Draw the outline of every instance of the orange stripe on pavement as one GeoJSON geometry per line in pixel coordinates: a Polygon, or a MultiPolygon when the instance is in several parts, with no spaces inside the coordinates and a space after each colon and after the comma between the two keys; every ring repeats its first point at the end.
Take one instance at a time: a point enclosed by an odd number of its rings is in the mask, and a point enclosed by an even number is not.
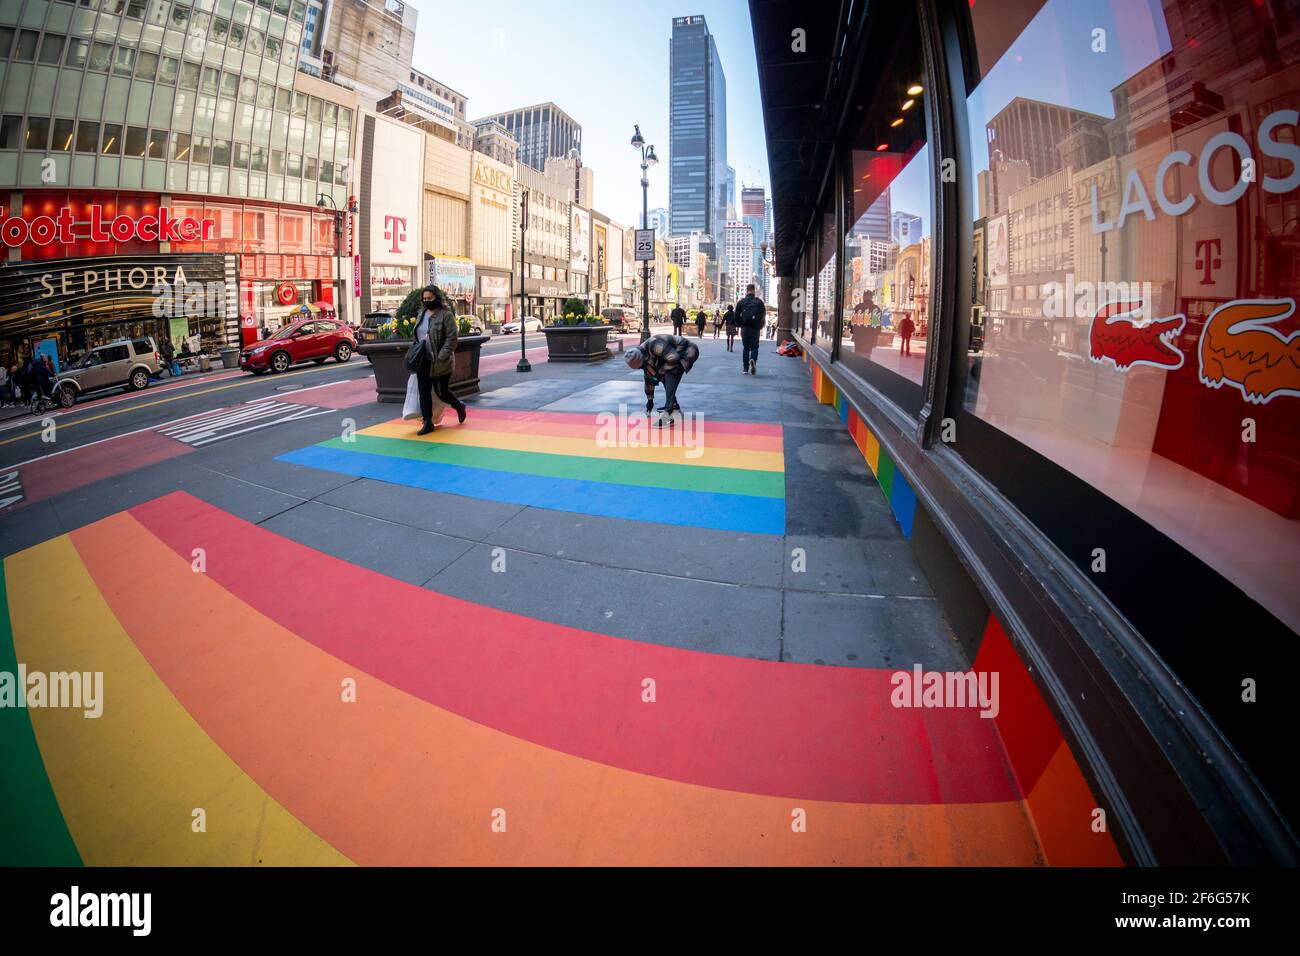
{"type": "MultiPolygon", "coordinates": [[[[153,668],[206,732],[271,795],[326,840],[359,863],[504,865],[947,864],[1020,865],[1041,862],[1021,802],[928,806],[860,805],[752,795],[669,781],[562,754],[471,722],[405,694],[314,647],[241,602],[157,539],[134,518],[124,513],[73,534],[78,548],[113,609],[153,668]],[[356,681],[356,703],[343,702],[341,689],[348,678],[356,681]],[[806,833],[791,828],[799,810],[806,815],[806,833]],[[493,832],[493,820],[504,821],[506,832],[493,832]]],[[[491,691],[491,672],[465,675],[491,691]]]]}

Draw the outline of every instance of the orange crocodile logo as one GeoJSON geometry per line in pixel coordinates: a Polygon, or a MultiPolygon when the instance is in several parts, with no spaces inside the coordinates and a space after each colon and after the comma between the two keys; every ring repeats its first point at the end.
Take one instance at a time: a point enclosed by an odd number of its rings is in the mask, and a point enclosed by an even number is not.
{"type": "Polygon", "coordinates": [[[1271,325],[1292,315],[1295,310],[1294,299],[1248,299],[1229,302],[1215,309],[1207,321],[1199,342],[1199,378],[1204,385],[1217,389],[1226,384],[1239,390],[1246,401],[1255,404],[1265,404],[1280,395],[1300,397],[1300,330],[1286,336],[1271,325]]]}

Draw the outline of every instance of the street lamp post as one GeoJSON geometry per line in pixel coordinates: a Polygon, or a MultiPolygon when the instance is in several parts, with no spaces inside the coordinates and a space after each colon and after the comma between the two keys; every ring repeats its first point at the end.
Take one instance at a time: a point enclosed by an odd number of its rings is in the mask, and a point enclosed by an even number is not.
{"type": "MultiPolygon", "coordinates": [[[[346,282],[341,264],[341,260],[343,256],[341,242],[343,234],[343,223],[344,211],[339,209],[331,196],[325,193],[319,193],[317,201],[318,208],[324,209],[327,203],[334,210],[336,249],[336,259],[340,262],[339,280],[346,290],[346,282]]],[[[341,301],[335,304],[336,317],[341,314],[343,300],[347,295],[340,295],[341,301]]],[[[354,202],[349,204],[347,212],[354,214],[357,212],[354,202]]]]}
{"type": "Polygon", "coordinates": [[[526,268],[525,263],[525,234],[527,226],[528,212],[528,201],[529,193],[525,190],[521,190],[520,235],[520,311],[519,317],[521,352],[520,359],[517,365],[517,373],[531,372],[531,365],[526,357],[526,346],[525,339],[527,318],[526,314],[525,295],[526,268]]]}
{"type": "MultiPolygon", "coordinates": [[[[653,145],[647,146],[638,125],[634,125],[635,132],[630,142],[631,146],[641,153],[641,183],[643,190],[643,218],[642,229],[648,229],[648,169],[658,163],[653,145]]],[[[649,300],[649,260],[644,260],[642,267],[643,326],[640,338],[641,343],[650,337],[649,300]]]]}

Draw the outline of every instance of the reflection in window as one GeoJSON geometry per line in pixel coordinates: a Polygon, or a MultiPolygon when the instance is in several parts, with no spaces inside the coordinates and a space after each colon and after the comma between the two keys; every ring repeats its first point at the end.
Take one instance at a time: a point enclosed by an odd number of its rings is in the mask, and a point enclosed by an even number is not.
{"type": "Polygon", "coordinates": [[[99,143],[99,123],[83,121],[78,122],[75,151],[86,153],[96,153],[99,143]]]}
{"type": "Polygon", "coordinates": [[[24,142],[26,149],[44,151],[48,148],[50,129],[50,122],[48,118],[38,117],[28,117],[27,126],[24,142]]]}
{"type": "Polygon", "coordinates": [[[147,137],[145,128],[135,127],[128,127],[125,145],[125,155],[143,157],[146,153],[147,137]]]}
{"type": "Polygon", "coordinates": [[[871,90],[852,138],[851,162],[847,187],[842,281],[840,360],[886,391],[893,399],[914,412],[920,409],[931,320],[930,301],[932,197],[933,190],[931,156],[926,141],[921,49],[915,16],[906,16],[888,56],[887,75],[902,78],[899,83],[881,84],[871,90]]]}
{"type": "Polygon", "coordinates": [[[122,135],[122,126],[118,124],[105,124],[103,132],[103,144],[101,152],[106,155],[120,155],[123,146],[122,135]]]}
{"type": "Polygon", "coordinates": [[[74,124],[72,120],[66,119],[55,119],[53,129],[53,137],[50,148],[55,151],[71,151],[74,134],[74,124]]]}
{"type": "Polygon", "coordinates": [[[984,77],[966,102],[978,183],[970,216],[975,239],[972,324],[964,405],[971,413],[1105,493],[1198,556],[1295,629],[1300,629],[1293,570],[1300,565],[1300,370],[1295,361],[1300,223],[1300,149],[1295,146],[1300,80],[1277,49],[1276,4],[1206,4],[1190,17],[1182,4],[1118,5],[1098,0],[1050,0],[1008,47],[977,26],[984,77]],[[1102,57],[1063,38],[1099,29],[1108,35],[1111,51],[1102,57]],[[1243,441],[1246,418],[1261,438],[1243,441]],[[1247,159],[1260,165],[1246,178],[1247,159]]]}

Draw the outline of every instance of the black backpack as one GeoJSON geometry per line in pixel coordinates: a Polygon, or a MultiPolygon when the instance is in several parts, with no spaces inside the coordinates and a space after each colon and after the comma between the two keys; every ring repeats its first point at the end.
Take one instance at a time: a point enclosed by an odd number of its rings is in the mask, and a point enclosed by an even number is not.
{"type": "Polygon", "coordinates": [[[761,330],[766,323],[766,312],[761,300],[753,296],[746,296],[738,305],[736,310],[742,329],[761,330]]]}

